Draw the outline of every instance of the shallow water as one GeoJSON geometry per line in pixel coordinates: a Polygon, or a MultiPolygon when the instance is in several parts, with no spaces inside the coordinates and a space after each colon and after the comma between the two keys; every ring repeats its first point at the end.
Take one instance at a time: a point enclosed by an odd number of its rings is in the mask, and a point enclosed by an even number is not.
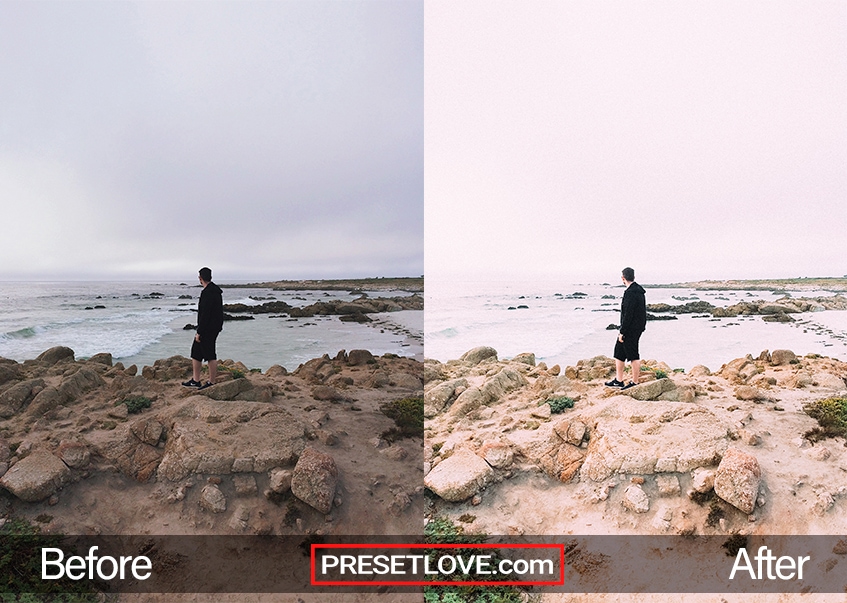
{"type": "MultiPolygon", "coordinates": [[[[429,279],[426,287],[425,349],[427,357],[443,361],[457,358],[467,350],[482,345],[493,346],[503,359],[525,352],[535,352],[538,361],[565,366],[598,355],[612,356],[616,331],[606,331],[608,324],[617,324],[623,287],[602,284],[559,284],[547,282],[435,282],[429,279]],[[574,292],[588,295],[569,298],[574,292]]],[[[640,344],[642,358],[657,359],[675,368],[689,369],[699,363],[715,369],[734,358],[750,354],[757,355],[763,350],[790,349],[799,354],[814,353],[847,360],[847,311],[827,311],[792,315],[797,323],[765,323],[760,316],[716,319],[679,315],[677,320],[648,322],[640,344]]],[[[680,304],[698,299],[721,307],[743,300],[776,300],[785,294],[756,291],[696,291],[689,289],[648,289],[646,302],[680,304]]],[[[792,292],[793,297],[811,297],[831,294],[823,292],[792,292]]]]}
{"type": "MultiPolygon", "coordinates": [[[[201,287],[174,283],[80,282],[62,283],[8,283],[0,283],[0,356],[20,361],[33,358],[53,346],[62,345],[72,348],[79,359],[103,352],[111,353],[115,361],[140,365],[151,364],[154,360],[178,354],[188,356],[194,331],[183,331],[184,325],[196,322],[196,307],[201,287]]],[[[252,368],[265,369],[276,363],[291,368],[316,356],[336,353],[341,349],[369,348],[374,354],[393,353],[404,356],[422,357],[423,312],[406,311],[374,316],[373,326],[340,322],[336,316],[289,320],[256,315],[255,320],[226,322],[218,341],[219,357],[240,360],[252,368]]],[[[357,296],[344,292],[313,291],[279,292],[262,289],[228,288],[224,287],[224,303],[258,304],[268,297],[301,307],[326,299],[352,300],[357,296]]],[[[370,297],[406,295],[402,292],[370,292],[370,297]]]]}

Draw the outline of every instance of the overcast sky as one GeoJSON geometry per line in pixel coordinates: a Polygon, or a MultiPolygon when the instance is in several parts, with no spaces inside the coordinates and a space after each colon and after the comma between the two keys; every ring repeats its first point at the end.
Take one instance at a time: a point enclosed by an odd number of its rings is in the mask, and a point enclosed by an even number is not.
{"type": "Polygon", "coordinates": [[[202,265],[212,266],[216,280],[419,275],[423,273],[423,9],[422,1],[305,2],[3,2],[0,6],[0,200],[1,206],[0,279],[66,279],[89,278],[191,280],[202,265]]]}
{"type": "Polygon", "coordinates": [[[430,281],[461,276],[489,279],[543,277],[615,282],[624,266],[632,265],[642,281],[847,275],[847,2],[770,1],[510,2],[427,0],[425,7],[426,276],[430,281]]]}

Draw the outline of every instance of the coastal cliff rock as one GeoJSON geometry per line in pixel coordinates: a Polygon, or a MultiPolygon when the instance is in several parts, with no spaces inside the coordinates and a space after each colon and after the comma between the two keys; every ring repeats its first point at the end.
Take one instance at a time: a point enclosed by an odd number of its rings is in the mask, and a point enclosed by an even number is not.
{"type": "Polygon", "coordinates": [[[616,473],[624,474],[683,473],[699,467],[716,464],[727,447],[727,428],[707,409],[674,402],[659,402],[646,407],[635,401],[610,398],[603,409],[594,417],[592,433],[581,475],[595,481],[601,481],[616,473]]]}
{"type": "Polygon", "coordinates": [[[295,318],[335,315],[353,317],[359,315],[406,310],[423,310],[423,297],[416,293],[409,296],[403,296],[387,298],[369,298],[364,295],[352,301],[331,300],[318,302],[302,307],[292,306],[285,302],[279,301],[271,301],[258,305],[236,304],[224,304],[224,311],[236,314],[242,313],[257,314],[277,314],[295,318]]]}
{"type": "Polygon", "coordinates": [[[46,499],[66,483],[70,475],[68,467],[57,457],[47,452],[35,452],[16,463],[0,480],[0,485],[22,500],[30,502],[36,502],[46,499]]]}
{"type": "Polygon", "coordinates": [[[179,356],[159,360],[141,370],[113,362],[108,354],[77,361],[71,349],[56,348],[23,363],[0,359],[0,488],[6,490],[0,519],[16,516],[47,521],[49,530],[70,533],[178,533],[325,534],[336,532],[405,533],[423,512],[422,459],[423,435],[394,418],[409,419],[422,400],[423,364],[412,359],[357,350],[313,359],[290,371],[279,365],[263,374],[233,360],[220,360],[218,384],[200,391],[180,385],[191,372],[191,359],[179,356]],[[375,435],[384,453],[374,454],[375,435]]]}
{"type": "Polygon", "coordinates": [[[455,502],[465,500],[475,495],[486,485],[493,475],[491,468],[483,459],[471,452],[461,451],[442,462],[426,476],[424,482],[425,486],[444,499],[455,502]]]}
{"type": "Polygon", "coordinates": [[[677,305],[663,303],[647,305],[647,311],[658,313],[686,314],[706,313],[718,318],[761,315],[765,321],[790,322],[795,321],[788,314],[829,310],[847,310],[847,298],[840,294],[827,297],[801,298],[783,297],[773,302],[768,302],[760,300],[741,302],[724,307],[717,307],[707,301],[695,301],[677,305]]]}
{"type": "Polygon", "coordinates": [[[475,517],[473,528],[492,533],[566,533],[577,530],[636,533],[718,534],[739,533],[813,533],[817,530],[847,529],[847,488],[832,476],[834,467],[847,467],[843,435],[836,436],[833,445],[822,445],[819,423],[804,409],[820,400],[847,398],[847,363],[814,354],[800,356],[789,350],[764,351],[731,360],[714,371],[700,364],[687,372],[650,359],[642,362],[642,383],[623,391],[604,386],[615,362],[604,356],[581,360],[564,369],[529,362],[529,353],[501,361],[492,347],[479,358],[477,353],[444,363],[426,359],[424,395],[427,439],[424,458],[425,485],[434,495],[426,517],[475,517]]]}

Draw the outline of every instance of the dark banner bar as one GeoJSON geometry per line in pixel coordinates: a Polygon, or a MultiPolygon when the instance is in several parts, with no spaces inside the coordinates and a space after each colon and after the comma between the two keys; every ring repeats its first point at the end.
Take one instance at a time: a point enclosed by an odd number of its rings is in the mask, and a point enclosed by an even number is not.
{"type": "Polygon", "coordinates": [[[483,543],[430,544],[418,536],[324,537],[242,536],[102,536],[96,537],[0,536],[0,592],[57,593],[91,590],[101,592],[236,593],[420,592],[422,582],[438,588],[465,587],[486,588],[496,584],[534,592],[600,593],[844,593],[847,589],[847,536],[557,536],[491,537],[483,543]]]}

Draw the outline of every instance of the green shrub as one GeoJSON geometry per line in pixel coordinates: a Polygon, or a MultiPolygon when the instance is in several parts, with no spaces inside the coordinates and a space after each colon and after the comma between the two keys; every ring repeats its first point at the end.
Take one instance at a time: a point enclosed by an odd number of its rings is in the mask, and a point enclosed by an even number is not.
{"type": "Polygon", "coordinates": [[[563,412],[567,409],[573,408],[575,403],[572,398],[565,396],[561,396],[557,397],[553,397],[546,400],[546,403],[550,405],[551,412],[554,414],[559,414],[563,412]]]}
{"type": "MultiPolygon", "coordinates": [[[[424,599],[426,603],[520,603],[524,601],[521,589],[509,586],[434,586],[424,586],[424,599]]],[[[433,544],[481,544],[488,538],[486,534],[466,534],[463,528],[444,517],[436,517],[425,526],[424,535],[427,542],[433,544]]],[[[462,554],[464,549],[453,549],[446,551],[439,549],[431,549],[427,551],[430,555],[447,554],[462,554]]],[[[440,576],[444,580],[467,581],[470,577],[457,572],[450,577],[440,576]]],[[[500,575],[496,573],[486,577],[486,581],[493,581],[514,579],[513,576],[500,575]]],[[[497,566],[497,557],[495,553],[492,565],[497,566]]],[[[469,552],[478,552],[473,549],[468,549],[469,552]]]]}
{"type": "Polygon", "coordinates": [[[831,397],[804,405],[803,409],[806,414],[817,420],[820,427],[807,431],[803,436],[812,441],[816,441],[830,437],[847,436],[847,397],[831,397]]]}
{"type": "Polygon", "coordinates": [[[98,601],[98,596],[91,584],[86,581],[77,582],[65,577],[59,580],[41,581],[41,548],[46,547],[62,547],[62,535],[41,535],[39,528],[22,519],[12,517],[0,529],[0,539],[3,543],[0,553],[0,601],[22,603],[66,602],[71,603],[93,602],[98,601]]]}
{"type": "Polygon", "coordinates": [[[656,378],[657,379],[661,379],[669,377],[666,371],[659,369],[654,369],[653,372],[656,378]]]}
{"type": "Polygon", "coordinates": [[[150,399],[144,396],[136,396],[132,397],[127,397],[119,404],[126,404],[129,414],[137,414],[146,408],[150,408],[152,403],[150,399]]]}
{"type": "Polygon", "coordinates": [[[423,409],[423,398],[404,398],[399,400],[386,403],[380,406],[380,411],[386,416],[394,420],[396,427],[383,432],[382,437],[390,442],[409,437],[423,437],[424,420],[423,409]]]}
{"type": "Polygon", "coordinates": [[[244,372],[236,368],[225,366],[219,366],[219,369],[230,374],[234,379],[238,379],[243,378],[246,376],[244,372]]]}

